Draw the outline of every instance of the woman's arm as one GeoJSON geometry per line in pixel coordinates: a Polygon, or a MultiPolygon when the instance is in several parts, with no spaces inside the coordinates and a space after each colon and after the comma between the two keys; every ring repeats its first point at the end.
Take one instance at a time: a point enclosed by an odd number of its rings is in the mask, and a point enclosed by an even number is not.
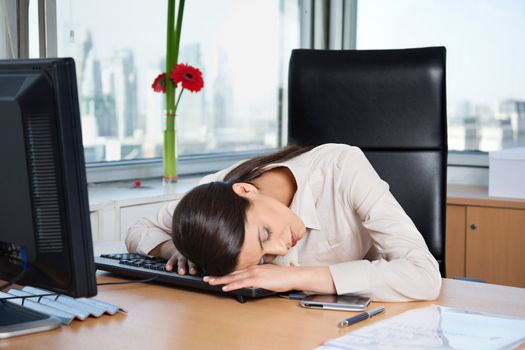
{"type": "MultiPolygon", "coordinates": [[[[153,250],[160,245],[168,241],[171,241],[171,221],[176,202],[170,202],[159,210],[158,214],[153,218],[149,217],[145,217],[141,219],[128,229],[127,235],[125,241],[128,252],[146,255],[159,256],[160,248],[154,251],[153,250]]],[[[170,257],[162,256],[166,259],[170,257]]]]}
{"type": "Polygon", "coordinates": [[[423,238],[413,223],[390,192],[387,184],[381,180],[363,153],[357,148],[352,148],[341,167],[340,186],[344,194],[344,200],[350,209],[355,210],[369,233],[378,256],[372,261],[365,260],[345,262],[329,266],[338,294],[351,293],[367,294],[375,300],[392,301],[423,300],[433,300],[439,296],[441,281],[438,264],[429,251],[423,238]]]}
{"type": "Polygon", "coordinates": [[[171,228],[167,225],[171,225],[171,221],[173,210],[177,202],[172,202],[161,208],[156,219],[147,218],[143,218],[133,225],[129,230],[125,241],[128,252],[152,256],[161,257],[167,260],[166,267],[168,271],[172,270],[174,266],[178,266],[178,274],[185,274],[187,268],[191,274],[197,273],[197,267],[185,257],[177,251],[170,236],[171,228]]]}

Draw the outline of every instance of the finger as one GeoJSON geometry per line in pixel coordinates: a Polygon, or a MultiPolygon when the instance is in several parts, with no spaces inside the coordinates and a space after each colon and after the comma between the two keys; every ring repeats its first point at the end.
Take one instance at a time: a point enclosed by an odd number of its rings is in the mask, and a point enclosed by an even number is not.
{"type": "Polygon", "coordinates": [[[234,277],[229,275],[225,275],[227,276],[219,276],[221,277],[213,276],[205,276],[203,279],[204,281],[210,283],[208,284],[213,285],[226,284],[232,282],[234,277]]]}
{"type": "Polygon", "coordinates": [[[238,280],[234,282],[227,284],[226,285],[222,287],[222,290],[226,292],[235,290],[243,288],[251,288],[256,287],[256,283],[254,279],[252,278],[245,278],[247,279],[238,280]]]}
{"type": "Polygon", "coordinates": [[[188,260],[189,273],[192,275],[193,275],[197,274],[198,270],[197,266],[192,262],[193,261],[188,260]]]}
{"type": "Polygon", "coordinates": [[[209,283],[211,285],[225,285],[221,288],[225,291],[229,291],[241,288],[250,287],[252,283],[252,277],[247,275],[243,275],[235,274],[237,275],[230,276],[230,275],[219,277],[205,276],[209,278],[204,278],[204,281],[209,283]]]}
{"type": "Polygon", "coordinates": [[[242,270],[240,271],[236,271],[224,276],[205,276],[209,278],[207,278],[203,279],[211,285],[229,284],[234,282],[248,278],[250,274],[248,270],[242,270]]]}
{"type": "Polygon", "coordinates": [[[173,270],[173,266],[176,265],[177,261],[177,257],[176,256],[172,256],[167,262],[166,265],[166,269],[167,271],[171,271],[173,270]]]}
{"type": "Polygon", "coordinates": [[[187,260],[188,259],[183,256],[179,257],[178,256],[177,262],[178,270],[178,274],[180,275],[184,275],[186,271],[187,260]]]}
{"type": "Polygon", "coordinates": [[[204,276],[203,279],[206,282],[213,279],[214,280],[226,278],[231,276],[235,276],[241,274],[241,273],[245,273],[250,270],[248,269],[241,269],[243,270],[238,270],[231,272],[231,273],[224,276],[204,276]]]}

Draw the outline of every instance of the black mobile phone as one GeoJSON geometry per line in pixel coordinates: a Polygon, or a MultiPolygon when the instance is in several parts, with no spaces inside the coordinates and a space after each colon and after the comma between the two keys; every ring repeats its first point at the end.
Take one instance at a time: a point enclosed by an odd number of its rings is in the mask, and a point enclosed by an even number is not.
{"type": "Polygon", "coordinates": [[[336,310],[355,311],[360,311],[365,310],[372,300],[368,297],[349,294],[341,295],[312,294],[305,297],[300,301],[300,306],[307,308],[312,308],[336,310]]]}

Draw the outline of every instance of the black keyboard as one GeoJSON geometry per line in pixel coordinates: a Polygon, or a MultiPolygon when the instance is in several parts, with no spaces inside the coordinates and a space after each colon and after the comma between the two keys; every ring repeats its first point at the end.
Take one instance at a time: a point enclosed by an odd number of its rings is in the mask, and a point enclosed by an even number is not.
{"type": "Polygon", "coordinates": [[[130,253],[118,253],[114,254],[103,254],[99,257],[95,257],[95,264],[97,269],[141,279],[156,277],[154,281],[165,283],[176,286],[235,296],[241,302],[245,302],[247,298],[258,298],[277,294],[275,292],[260,288],[244,288],[228,292],[223,292],[220,286],[212,286],[202,280],[204,273],[193,275],[179,275],[176,271],[168,272],[165,268],[166,260],[155,257],[151,257],[130,253]]]}

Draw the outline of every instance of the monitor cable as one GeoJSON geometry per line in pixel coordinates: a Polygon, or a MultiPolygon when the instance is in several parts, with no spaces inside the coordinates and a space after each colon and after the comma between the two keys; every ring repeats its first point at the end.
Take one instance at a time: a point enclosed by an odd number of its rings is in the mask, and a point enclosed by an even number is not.
{"type": "Polygon", "coordinates": [[[26,273],[29,269],[31,265],[30,264],[28,260],[27,253],[24,247],[20,247],[20,251],[19,254],[20,258],[12,256],[0,256],[0,257],[5,258],[7,258],[9,262],[10,261],[16,260],[20,263],[22,267],[22,271],[19,273],[13,278],[2,285],[0,285],[0,291],[3,291],[24,278],[26,273]]]}
{"type": "Polygon", "coordinates": [[[14,277],[14,278],[2,285],[0,285],[0,291],[3,291],[19,281],[24,277],[27,271],[27,269],[23,269],[19,274],[14,277]]]}

